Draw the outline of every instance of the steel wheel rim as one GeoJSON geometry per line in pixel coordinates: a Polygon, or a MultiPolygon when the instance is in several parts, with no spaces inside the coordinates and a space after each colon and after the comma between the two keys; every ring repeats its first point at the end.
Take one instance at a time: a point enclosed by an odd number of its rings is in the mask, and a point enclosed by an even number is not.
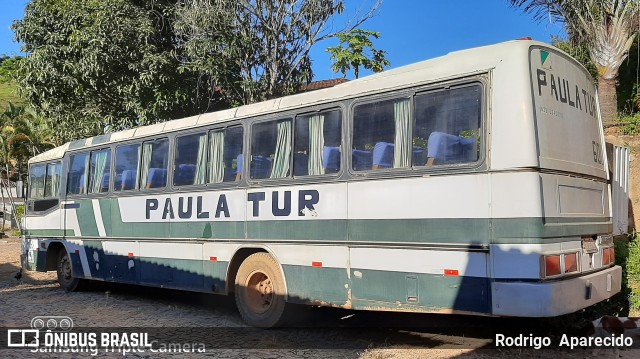
{"type": "Polygon", "coordinates": [[[59,273],[60,273],[63,280],[67,281],[71,279],[71,267],[68,258],[68,256],[64,256],[61,261],[59,267],[59,273]]]}
{"type": "Polygon", "coordinates": [[[259,271],[254,271],[248,276],[244,290],[247,307],[253,312],[257,314],[262,314],[268,311],[272,306],[274,294],[273,282],[269,276],[263,272],[259,271]]]}

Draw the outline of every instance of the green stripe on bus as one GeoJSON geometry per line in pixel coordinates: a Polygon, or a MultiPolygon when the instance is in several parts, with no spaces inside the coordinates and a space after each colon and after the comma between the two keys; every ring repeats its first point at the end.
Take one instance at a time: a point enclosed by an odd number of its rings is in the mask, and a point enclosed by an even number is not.
{"type": "Polygon", "coordinates": [[[35,236],[52,236],[56,237],[69,236],[74,236],[74,231],[70,229],[66,230],[60,229],[30,229],[26,230],[25,234],[35,236]]]}
{"type": "Polygon", "coordinates": [[[433,274],[410,273],[352,268],[351,273],[352,283],[351,288],[353,309],[374,310],[434,311],[446,309],[483,313],[490,313],[489,279],[476,277],[448,276],[433,274]]]}
{"type": "Polygon", "coordinates": [[[287,265],[282,265],[287,285],[288,301],[301,304],[310,303],[329,303],[332,305],[342,306],[348,303],[348,290],[350,281],[345,268],[335,268],[287,265]]]}
{"type": "Polygon", "coordinates": [[[294,220],[292,221],[278,220],[272,221],[251,221],[247,222],[247,239],[281,239],[314,240],[322,240],[347,241],[347,220],[294,220]]]}
{"type": "Polygon", "coordinates": [[[100,209],[102,214],[102,218],[105,230],[106,236],[108,237],[112,235],[112,220],[111,209],[112,205],[110,200],[100,199],[102,200],[99,200],[100,209]]]}
{"type": "Polygon", "coordinates": [[[377,241],[400,242],[424,242],[447,243],[484,244],[488,244],[489,234],[489,220],[485,219],[408,219],[380,220],[349,220],[349,239],[355,241],[377,241]]]}
{"type": "Polygon", "coordinates": [[[171,237],[186,238],[201,238],[205,239],[214,238],[237,239],[244,239],[245,223],[242,221],[237,221],[233,222],[175,222],[171,223],[171,237]]]}
{"type": "Polygon", "coordinates": [[[91,200],[78,200],[79,208],[76,209],[76,213],[80,230],[82,236],[98,236],[99,234],[96,222],[95,213],[94,215],[93,205],[91,200]]]}

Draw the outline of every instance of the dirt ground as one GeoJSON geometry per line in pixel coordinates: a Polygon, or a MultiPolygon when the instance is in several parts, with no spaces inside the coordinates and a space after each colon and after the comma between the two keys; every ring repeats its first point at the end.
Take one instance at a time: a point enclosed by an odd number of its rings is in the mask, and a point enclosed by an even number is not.
{"type": "MultiPolygon", "coordinates": [[[[201,339],[207,346],[205,353],[128,353],[125,357],[144,358],[180,357],[253,358],[353,358],[376,359],[415,358],[481,358],[502,357],[555,358],[559,355],[565,358],[640,358],[640,350],[604,350],[594,353],[592,349],[487,349],[501,329],[528,327],[532,322],[526,320],[398,313],[361,312],[321,308],[314,308],[304,320],[306,326],[274,330],[262,330],[245,327],[232,300],[216,296],[129,286],[103,284],[82,292],[67,293],[60,289],[55,280],[55,273],[25,272],[20,284],[14,277],[19,267],[19,238],[0,238],[0,326],[1,336],[9,328],[28,328],[34,316],[69,316],[74,322],[74,328],[109,328],[134,327],[157,331],[173,330],[195,342],[201,339]]],[[[0,358],[88,358],[91,353],[32,353],[25,349],[0,349],[0,358]]],[[[121,358],[123,354],[98,352],[97,358],[121,358]]]]}

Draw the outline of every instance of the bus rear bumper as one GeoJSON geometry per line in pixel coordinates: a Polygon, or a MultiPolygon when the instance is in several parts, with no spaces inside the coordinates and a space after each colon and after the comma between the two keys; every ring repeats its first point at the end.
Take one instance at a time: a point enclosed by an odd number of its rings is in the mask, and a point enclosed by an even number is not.
{"type": "Polygon", "coordinates": [[[552,317],[575,312],[609,298],[621,291],[621,277],[622,271],[620,266],[616,266],[576,278],[555,281],[531,283],[523,282],[492,282],[492,314],[499,316],[537,317],[552,317]]]}

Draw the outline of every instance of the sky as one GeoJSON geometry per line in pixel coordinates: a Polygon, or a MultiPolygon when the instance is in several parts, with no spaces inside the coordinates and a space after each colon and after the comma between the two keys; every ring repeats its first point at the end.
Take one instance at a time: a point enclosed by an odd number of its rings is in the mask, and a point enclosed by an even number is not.
{"type": "MultiPolygon", "coordinates": [[[[565,36],[559,24],[540,23],[533,21],[531,16],[522,14],[521,10],[509,7],[506,0],[385,0],[377,12],[376,16],[362,24],[360,28],[380,32],[380,38],[374,42],[374,48],[387,51],[387,58],[391,64],[389,69],[444,55],[452,51],[501,42],[528,36],[543,42],[550,42],[552,36],[565,36]]],[[[22,18],[27,0],[0,0],[0,54],[20,55],[19,45],[13,41],[13,33],[9,27],[14,20],[22,18]]],[[[342,76],[332,72],[329,54],[324,50],[328,47],[337,45],[337,40],[331,39],[316,44],[311,51],[314,80],[337,78],[342,76]]],[[[346,17],[350,17],[354,10],[363,5],[369,4],[374,0],[345,0],[345,15],[334,22],[333,28],[338,29],[346,17]]],[[[361,71],[361,77],[369,73],[361,71]]],[[[351,73],[346,78],[354,78],[351,73]]]]}

